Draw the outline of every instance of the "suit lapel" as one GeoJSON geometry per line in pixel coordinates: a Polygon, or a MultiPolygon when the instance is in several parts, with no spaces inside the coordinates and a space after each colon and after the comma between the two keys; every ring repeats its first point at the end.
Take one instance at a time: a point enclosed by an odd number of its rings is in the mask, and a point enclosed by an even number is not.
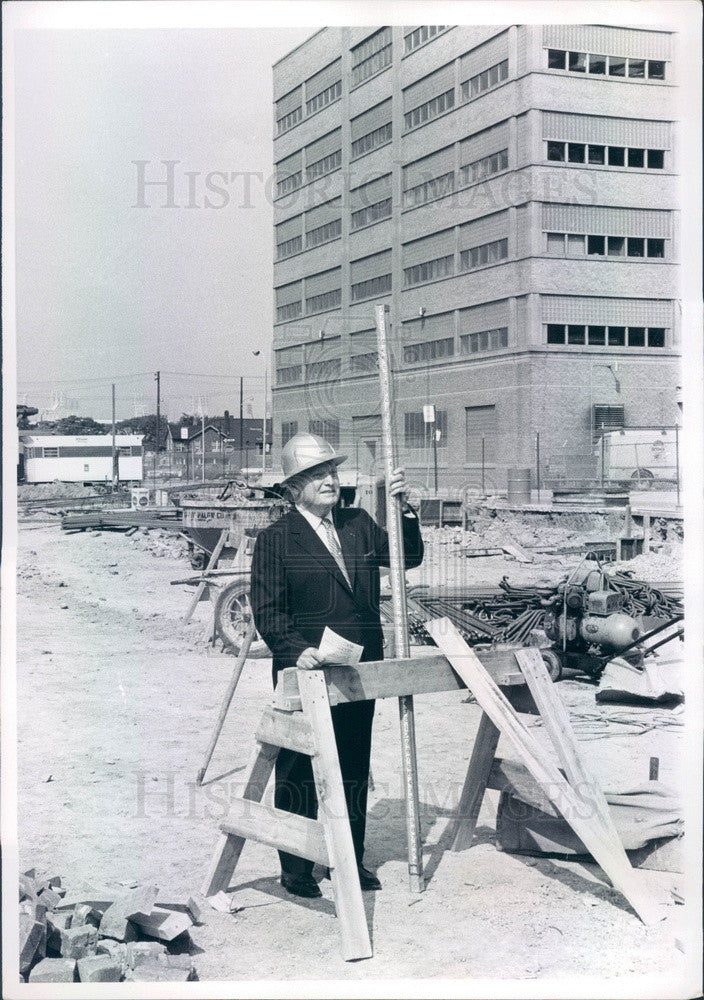
{"type": "MultiPolygon", "coordinates": [[[[307,556],[314,558],[323,568],[333,575],[338,582],[349,591],[350,589],[337,563],[325,545],[306,519],[294,508],[290,515],[290,536],[295,544],[301,548],[307,556]]],[[[348,571],[352,580],[354,579],[348,567],[348,571]]],[[[349,560],[345,559],[346,567],[349,560]]],[[[344,547],[341,539],[344,557],[344,547]]]]}

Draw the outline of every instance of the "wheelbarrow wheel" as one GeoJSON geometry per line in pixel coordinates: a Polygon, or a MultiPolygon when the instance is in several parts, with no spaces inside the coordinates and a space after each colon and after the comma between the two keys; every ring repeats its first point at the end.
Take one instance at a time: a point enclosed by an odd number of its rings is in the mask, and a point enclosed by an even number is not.
{"type": "Polygon", "coordinates": [[[557,682],[560,678],[562,673],[562,661],[560,657],[555,651],[548,649],[541,649],[540,651],[544,662],[547,668],[550,678],[553,682],[557,682]]]}
{"type": "MultiPolygon", "coordinates": [[[[238,653],[250,626],[253,614],[249,597],[249,584],[244,581],[233,581],[221,590],[215,606],[215,628],[224,645],[230,647],[234,653],[238,653]]],[[[266,655],[268,651],[266,644],[256,632],[248,654],[253,657],[266,655]]]]}

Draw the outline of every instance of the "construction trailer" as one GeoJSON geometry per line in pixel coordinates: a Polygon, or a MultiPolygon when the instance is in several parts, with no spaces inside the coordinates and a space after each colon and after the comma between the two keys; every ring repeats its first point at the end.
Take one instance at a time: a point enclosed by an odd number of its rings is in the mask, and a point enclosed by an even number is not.
{"type": "MultiPolygon", "coordinates": [[[[111,482],[113,478],[112,449],[112,439],[110,435],[77,436],[73,435],[32,435],[23,434],[25,482],[30,483],[40,483],[57,481],[91,483],[111,482]]],[[[143,476],[143,435],[116,435],[115,442],[118,482],[141,483],[143,476]]]]}

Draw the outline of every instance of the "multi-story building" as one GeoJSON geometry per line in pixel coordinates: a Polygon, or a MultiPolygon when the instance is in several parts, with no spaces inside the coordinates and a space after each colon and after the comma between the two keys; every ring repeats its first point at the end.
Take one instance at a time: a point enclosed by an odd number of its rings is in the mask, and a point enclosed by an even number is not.
{"type": "Polygon", "coordinates": [[[275,64],[274,454],[297,429],[322,433],[364,470],[380,453],[380,411],[374,305],[389,304],[398,454],[415,482],[432,481],[433,435],[440,486],[455,488],[465,484],[503,485],[509,468],[539,468],[542,482],[596,473],[595,445],[602,427],[672,425],[677,419],[675,392],[679,377],[678,246],[675,35],[670,32],[601,25],[513,25],[505,26],[327,27],[275,64]]]}

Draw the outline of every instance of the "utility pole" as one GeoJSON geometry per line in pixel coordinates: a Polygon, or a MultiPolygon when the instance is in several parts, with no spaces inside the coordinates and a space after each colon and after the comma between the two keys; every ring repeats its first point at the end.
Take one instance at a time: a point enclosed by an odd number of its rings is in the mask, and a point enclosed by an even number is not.
{"type": "Polygon", "coordinates": [[[240,376],[240,385],[239,408],[239,461],[241,466],[243,451],[243,376],[240,376]]]}
{"type": "Polygon", "coordinates": [[[156,489],[156,469],[158,456],[159,446],[160,418],[160,371],[156,371],[155,376],[157,390],[156,413],[156,436],[155,447],[154,464],[153,481],[154,489],[156,489]]]}
{"type": "Polygon", "coordinates": [[[268,375],[266,358],[265,360],[264,383],[264,407],[262,423],[262,472],[264,472],[266,468],[266,454],[267,432],[267,418],[268,396],[268,375]]]}
{"type": "Polygon", "coordinates": [[[119,470],[116,459],[116,418],[115,395],[115,385],[113,382],[112,387],[112,446],[111,450],[112,460],[112,476],[113,488],[117,488],[119,484],[119,470]]]}

